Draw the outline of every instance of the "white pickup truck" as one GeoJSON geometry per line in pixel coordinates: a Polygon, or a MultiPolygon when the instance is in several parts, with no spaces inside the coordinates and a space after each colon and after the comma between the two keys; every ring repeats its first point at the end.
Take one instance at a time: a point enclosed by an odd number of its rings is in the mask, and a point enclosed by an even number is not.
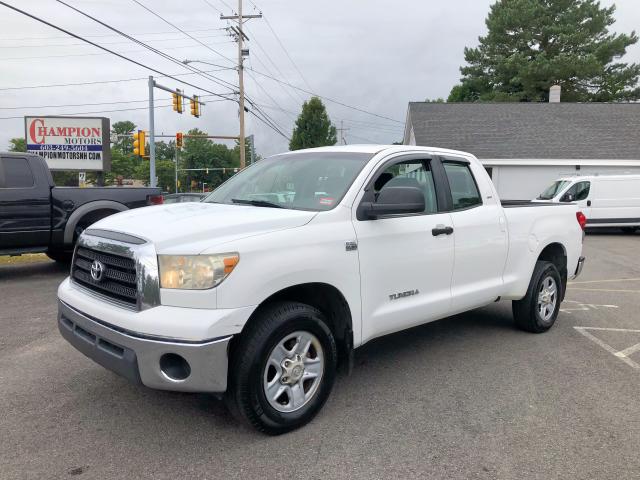
{"type": "Polygon", "coordinates": [[[585,218],[574,204],[500,202],[492,182],[475,156],[458,151],[409,146],[344,146],[297,151],[266,158],[237,174],[199,203],[156,206],[116,214],[94,224],[79,237],[69,277],[59,286],[59,329],[63,336],[87,357],[129,379],[153,388],[182,391],[223,393],[232,412],[263,432],[276,435],[308,423],[328,399],[339,366],[350,368],[354,349],[377,337],[489,304],[499,299],[512,300],[516,324],[528,332],[544,332],[553,325],[565,293],[566,282],[580,273],[584,260],[581,254],[585,218]]]}

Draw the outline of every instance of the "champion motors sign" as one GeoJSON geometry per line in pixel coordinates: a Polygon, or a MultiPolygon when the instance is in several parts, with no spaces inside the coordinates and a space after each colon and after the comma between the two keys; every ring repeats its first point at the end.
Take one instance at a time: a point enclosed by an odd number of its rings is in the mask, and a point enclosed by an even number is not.
{"type": "Polygon", "coordinates": [[[51,170],[109,171],[111,162],[109,134],[110,128],[109,118],[97,117],[74,117],[44,116],[42,117],[25,117],[25,134],[27,151],[42,156],[51,170]]]}

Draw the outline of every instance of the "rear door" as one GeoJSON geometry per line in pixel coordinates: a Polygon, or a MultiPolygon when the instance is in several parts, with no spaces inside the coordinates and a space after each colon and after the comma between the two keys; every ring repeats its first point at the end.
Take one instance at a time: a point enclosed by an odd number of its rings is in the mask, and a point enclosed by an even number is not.
{"type": "Polygon", "coordinates": [[[506,221],[502,207],[498,201],[486,175],[480,166],[458,157],[443,157],[442,164],[447,176],[451,199],[451,217],[454,229],[455,257],[452,280],[452,312],[459,312],[487,304],[494,300],[502,293],[503,275],[507,252],[507,234],[506,221]]]}
{"type": "Polygon", "coordinates": [[[425,209],[422,213],[380,217],[376,219],[358,219],[355,208],[353,222],[357,238],[357,245],[360,264],[363,323],[363,342],[375,337],[445,316],[449,312],[451,303],[450,290],[454,248],[452,235],[437,232],[451,226],[451,217],[442,201],[443,190],[438,188],[438,163],[436,159],[418,155],[403,155],[384,162],[369,180],[357,202],[374,202],[382,188],[396,186],[412,186],[422,189],[425,199],[425,209]]]}
{"type": "Polygon", "coordinates": [[[34,172],[28,159],[28,157],[10,156],[0,157],[0,249],[25,249],[47,246],[49,242],[50,224],[50,196],[49,185],[37,185],[38,172],[34,172]]]}

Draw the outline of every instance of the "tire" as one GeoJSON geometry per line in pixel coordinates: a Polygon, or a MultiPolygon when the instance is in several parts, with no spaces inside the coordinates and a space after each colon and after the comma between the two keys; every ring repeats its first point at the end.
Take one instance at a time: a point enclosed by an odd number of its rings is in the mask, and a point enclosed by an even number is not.
{"type": "Polygon", "coordinates": [[[554,324],[558,315],[561,303],[563,286],[559,272],[553,263],[545,261],[537,261],[530,282],[526,295],[523,299],[512,302],[512,309],[515,322],[519,328],[532,333],[543,333],[550,329],[554,324]],[[555,294],[549,293],[555,285],[555,294]]]}
{"type": "Polygon", "coordinates": [[[626,233],[627,234],[635,234],[639,227],[621,227],[622,232],[626,233]]]}
{"type": "Polygon", "coordinates": [[[52,260],[61,264],[68,264],[72,261],[73,251],[67,251],[51,250],[46,252],[46,255],[52,260]]]}
{"type": "Polygon", "coordinates": [[[335,340],[322,312],[308,305],[295,302],[277,302],[265,308],[240,336],[232,347],[229,381],[225,399],[230,411],[261,432],[271,435],[279,435],[300,427],[311,421],[323,406],[331,391],[336,377],[337,350],[335,340]],[[303,348],[309,343],[306,353],[303,348]]]}

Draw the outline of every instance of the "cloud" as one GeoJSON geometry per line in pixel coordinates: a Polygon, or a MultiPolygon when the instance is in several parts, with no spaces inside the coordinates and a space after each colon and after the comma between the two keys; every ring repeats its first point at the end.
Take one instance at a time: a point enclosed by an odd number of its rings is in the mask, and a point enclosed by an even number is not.
{"type": "MultiPolygon", "coordinates": [[[[464,46],[476,45],[478,36],[483,34],[490,0],[406,1],[387,2],[366,0],[312,2],[276,0],[256,1],[314,93],[404,122],[408,101],[447,96],[451,87],[458,81],[464,46]]],[[[3,7],[0,40],[0,87],[72,83],[147,77],[150,72],[93,48],[3,7]]],[[[51,88],[0,91],[0,117],[72,113],[133,108],[140,110],[100,113],[114,121],[130,119],[142,128],[149,128],[145,101],[148,95],[146,79],[125,82],[51,88]],[[134,100],[138,103],[105,105],[7,109],[17,107],[102,103],[134,100]]],[[[137,36],[178,59],[197,59],[232,66],[230,61],[196,43],[129,0],[68,0],[71,4],[132,35],[137,36]]],[[[52,0],[14,1],[10,3],[104,45],[168,73],[188,73],[185,69],[131,43],[52,0]]],[[[144,4],[232,60],[237,56],[236,46],[222,29],[227,23],[219,19],[219,13],[202,0],[179,2],[141,0],[144,4]]],[[[250,56],[246,66],[305,89],[309,89],[264,21],[257,18],[248,22],[250,56]]],[[[238,130],[238,105],[230,101],[206,104],[202,118],[176,114],[169,108],[157,109],[156,132],[171,134],[197,127],[212,134],[235,135],[238,130]]],[[[246,78],[247,93],[289,135],[306,93],[286,87],[248,70],[246,78]]],[[[402,125],[325,101],[330,115],[336,126],[343,120],[348,143],[370,141],[389,143],[402,138],[402,125]]],[[[264,156],[286,150],[288,142],[249,114],[246,132],[255,134],[257,151],[264,156]]],[[[619,0],[614,31],[630,33],[640,22],[640,7],[635,0],[619,0]]],[[[24,136],[23,119],[0,120],[0,144],[4,149],[10,138],[24,136]]],[[[207,79],[194,75],[180,77],[214,92],[229,92],[207,79]]],[[[191,87],[177,84],[172,79],[157,79],[169,88],[182,87],[188,95],[198,93],[191,87]]],[[[238,83],[235,70],[213,73],[228,82],[238,83]]],[[[640,61],[640,49],[634,45],[625,60],[640,61]]],[[[170,104],[169,94],[157,90],[156,102],[170,104]]],[[[208,0],[215,7],[229,13],[221,0],[208,0]]],[[[253,6],[247,0],[244,10],[252,14],[253,6]]],[[[216,68],[198,64],[203,71],[216,68]]]]}

